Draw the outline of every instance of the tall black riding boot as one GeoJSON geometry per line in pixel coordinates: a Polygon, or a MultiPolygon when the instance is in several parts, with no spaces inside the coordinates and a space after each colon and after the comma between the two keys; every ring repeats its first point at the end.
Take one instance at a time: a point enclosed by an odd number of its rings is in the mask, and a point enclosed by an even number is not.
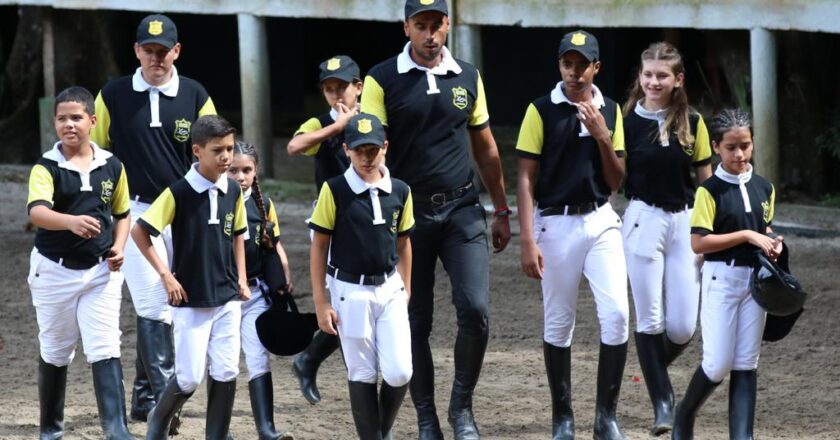
{"type": "Polygon", "coordinates": [[[122,366],[119,358],[110,358],[91,364],[94,388],[98,409],[100,421],[106,439],[117,440],[136,439],[129,433],[127,425],[122,366]]]}
{"type": "Polygon", "coordinates": [[[392,440],[391,431],[395,420],[403,401],[408,388],[408,384],[398,387],[392,387],[383,380],[379,394],[379,406],[380,430],[383,440],[392,440]]]}
{"type": "Polygon", "coordinates": [[[697,412],[714,390],[719,384],[711,381],[706,375],[701,366],[699,366],[693,376],[686,391],[685,395],[676,408],[674,423],[672,434],[672,440],[693,440],[694,423],[697,412]]]}
{"type": "Polygon", "coordinates": [[[192,394],[183,392],[177,384],[176,376],[173,375],[156,404],[149,413],[146,440],[166,440],[168,436],[169,428],[175,414],[179,411],[183,404],[192,394]]]}
{"type": "Polygon", "coordinates": [[[64,412],[67,370],[67,366],[60,367],[50,364],[39,358],[38,377],[38,383],[40,410],[40,440],[54,440],[63,438],[64,422],[64,412]]]}
{"type": "Polygon", "coordinates": [[[142,359],[142,357],[138,344],[136,347],[135,370],[135,377],[132,389],[130,416],[131,420],[146,422],[148,413],[155,404],[155,397],[148,379],[142,359]]]}
{"type": "Polygon", "coordinates": [[[356,429],[358,435],[360,440],[382,440],[380,422],[379,405],[377,393],[377,385],[375,384],[353,381],[348,381],[351,408],[356,429]]]}
{"type": "MultiPolygon", "coordinates": [[[[160,321],[144,318],[137,316],[137,349],[145,367],[146,373],[155,401],[159,399],[174,373],[174,346],[172,330],[172,325],[160,321]]],[[[169,435],[177,435],[180,424],[179,412],[175,413],[169,429],[169,435]]]]}
{"type": "Polygon", "coordinates": [[[672,430],[673,423],[674,394],[666,366],[664,336],[663,334],[652,335],[636,332],[635,337],[636,347],[640,365],[645,381],[655,416],[653,425],[650,430],[652,435],[658,436],[672,430]]]}
{"type": "Polygon", "coordinates": [[[730,440],[752,440],[755,411],[757,384],[757,374],[756,370],[733,370],[730,374],[729,407],[729,424],[730,440]]]}
{"type": "Polygon", "coordinates": [[[227,440],[229,437],[229,428],[232,415],[236,386],[236,380],[225,382],[218,382],[208,375],[208,389],[205,438],[208,440],[227,440]]]}
{"type": "Polygon", "coordinates": [[[411,396],[416,412],[418,424],[418,440],[444,440],[436,410],[435,401],[435,380],[433,359],[428,339],[412,339],[412,354],[413,372],[409,387],[411,396]]]}
{"type": "Polygon", "coordinates": [[[278,432],[275,427],[273,413],[273,384],[271,372],[268,372],[249,381],[249,390],[251,406],[258,434],[260,440],[292,440],[293,437],[285,433],[278,432]]]}
{"type": "Polygon", "coordinates": [[[627,354],[627,342],[619,345],[609,345],[601,343],[600,348],[597,378],[596,407],[594,429],[594,440],[625,440],[626,438],[618,421],[616,412],[627,354]]]}
{"type": "Polygon", "coordinates": [[[677,344],[673,342],[666,335],[663,336],[664,346],[664,355],[665,363],[666,367],[671,365],[677,357],[679,357],[685,350],[688,346],[690,344],[691,340],[683,344],[677,344]]]}
{"type": "Polygon", "coordinates": [[[557,347],[544,341],[543,345],[545,362],[552,402],[552,440],[573,440],[575,435],[574,418],[571,400],[571,347],[557,347]]]}
{"type": "Polygon", "coordinates": [[[481,437],[475,422],[472,407],[472,401],[473,393],[478,381],[488,340],[488,335],[466,335],[459,331],[455,344],[454,362],[455,366],[455,375],[452,388],[448,413],[448,420],[454,431],[454,440],[476,440],[481,437]]]}
{"type": "Polygon", "coordinates": [[[293,373],[298,379],[300,388],[303,395],[308,402],[313,405],[319,403],[321,399],[320,393],[316,384],[317,372],[322,362],[339,348],[339,340],[337,336],[331,335],[318,330],[305,350],[296,356],[292,364],[292,369],[293,373]]]}

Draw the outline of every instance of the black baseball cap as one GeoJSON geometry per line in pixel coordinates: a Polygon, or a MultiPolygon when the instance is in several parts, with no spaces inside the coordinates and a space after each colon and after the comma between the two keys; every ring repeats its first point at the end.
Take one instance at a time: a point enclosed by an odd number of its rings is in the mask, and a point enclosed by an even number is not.
{"type": "Polygon", "coordinates": [[[599,48],[598,41],[595,36],[590,33],[583,30],[579,30],[566,34],[562,39],[559,48],[558,57],[562,57],[567,51],[577,51],[591,62],[599,59],[599,48]]]}
{"type": "Polygon", "coordinates": [[[446,0],[407,0],[405,4],[405,19],[407,20],[411,17],[417,14],[428,11],[436,11],[448,16],[448,9],[446,0]]]}
{"type": "Polygon", "coordinates": [[[338,55],[322,62],[319,66],[319,83],[331,78],[335,78],[347,82],[352,82],[356,80],[360,80],[360,72],[359,67],[353,59],[345,55],[338,55]]]}
{"type": "Polygon", "coordinates": [[[365,113],[360,113],[352,117],[344,131],[345,141],[349,149],[353,149],[363,145],[373,144],[384,148],[385,136],[385,131],[378,117],[374,115],[365,113]]]}
{"type": "Polygon", "coordinates": [[[157,43],[169,49],[171,49],[178,41],[177,29],[173,21],[167,16],[160,14],[154,14],[146,17],[138,24],[136,42],[141,45],[157,43]]]}

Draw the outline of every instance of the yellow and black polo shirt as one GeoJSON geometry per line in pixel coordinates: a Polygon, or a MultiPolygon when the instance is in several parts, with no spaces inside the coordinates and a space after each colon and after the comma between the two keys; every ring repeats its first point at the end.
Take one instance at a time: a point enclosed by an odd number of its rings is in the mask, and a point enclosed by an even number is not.
{"type": "Polygon", "coordinates": [[[61,142],[57,142],[52,149],[44,153],[33,167],[30,174],[27,209],[31,210],[33,206],[44,205],[56,212],[72,215],[87,215],[97,219],[100,223],[101,233],[94,238],[85,239],[68,230],[54,231],[38,228],[35,239],[35,246],[41,254],[57,257],[84,260],[105,256],[113,245],[113,221],[129,214],[129,192],[125,170],[121,162],[109,152],[91,143],[94,154],[88,172],[82,172],[71,162],[66,160],[60,149],[61,142]]]}
{"type": "Polygon", "coordinates": [[[689,113],[690,129],[696,139],[692,145],[681,145],[675,131],[671,133],[667,145],[662,145],[659,138],[660,123],[664,122],[664,111],[656,112],[646,111],[637,104],[636,111],[632,112],[624,118],[627,161],[625,184],[625,194],[628,198],[637,198],[651,205],[666,206],[692,205],[694,200],[695,184],[691,174],[692,167],[699,167],[710,164],[711,158],[711,151],[709,135],[702,116],[696,113],[689,113]]]}
{"type": "Polygon", "coordinates": [[[223,174],[217,182],[210,182],[198,173],[195,164],[184,177],[165,189],[139,219],[138,224],[145,228],[151,235],[156,236],[168,225],[172,226],[173,246],[173,258],[171,270],[186,291],[189,299],[189,303],[183,303],[178,307],[216,307],[222,305],[238,296],[238,276],[233,253],[233,237],[247,232],[247,221],[242,194],[238,183],[223,174]]]}
{"type": "MultiPolygon", "coordinates": [[[[578,109],[563,95],[561,82],[551,93],[535,100],[528,107],[522,123],[516,148],[517,157],[539,161],[539,173],[535,187],[535,199],[540,207],[560,206],[594,202],[600,204],[605,203],[611,192],[603,176],[601,160],[597,142],[588,134],[577,117],[578,109]]],[[[624,141],[623,122],[618,104],[602,95],[597,87],[593,86],[594,97],[593,103],[600,108],[610,132],[615,154],[621,158],[624,154],[624,141]]]]}
{"type": "Polygon", "coordinates": [[[92,131],[91,138],[105,148],[110,148],[116,156],[124,162],[131,185],[132,199],[139,195],[141,201],[151,203],[165,188],[184,176],[193,161],[190,132],[192,123],[200,116],[217,113],[214,105],[204,87],[190,78],[177,75],[177,71],[170,82],[160,88],[157,94],[159,126],[152,127],[152,106],[150,102],[150,90],[137,73],[110,81],[102,89],[96,99],[96,109],[97,123],[92,131]]]}
{"type": "MultiPolygon", "coordinates": [[[[767,228],[772,222],[774,215],[775,190],[772,184],[760,176],[754,174],[744,185],[748,200],[749,211],[746,207],[745,198],[738,183],[722,179],[719,169],[697,189],[691,221],[691,233],[700,235],[715,234],[724,234],[744,230],[750,230],[765,234],[767,228]]],[[[747,260],[755,258],[758,249],[751,244],[746,242],[718,252],[704,254],[707,261],[727,261],[732,259],[747,260]]]]}
{"type": "Polygon", "coordinates": [[[314,231],[331,235],[330,258],[329,264],[349,273],[360,275],[371,275],[391,272],[397,264],[396,237],[409,234],[414,228],[413,204],[409,187],[402,181],[386,175],[374,185],[366,184],[351,167],[343,175],[329,179],[322,188],[309,225],[314,231]],[[372,191],[379,203],[373,202],[372,191]],[[377,216],[376,204],[380,209],[377,216]]]}
{"type": "MultiPolygon", "coordinates": [[[[314,156],[315,160],[315,177],[316,189],[320,189],[325,181],[330,178],[341,175],[346,171],[350,164],[349,159],[343,150],[344,135],[343,130],[337,135],[329,138],[305,151],[304,154],[308,156],[314,156]]],[[[333,124],[335,121],[333,115],[335,111],[333,111],[311,118],[303,123],[294,134],[295,136],[316,131],[333,124]]]]}
{"type": "MultiPolygon", "coordinates": [[[[245,251],[246,257],[247,275],[249,279],[262,276],[263,272],[262,249],[260,243],[260,239],[262,232],[262,223],[260,213],[256,201],[252,196],[250,188],[244,195],[245,200],[244,202],[246,213],[249,233],[250,237],[245,242],[245,251]]],[[[270,225],[271,229],[270,235],[275,238],[280,236],[280,230],[275,206],[268,196],[263,195],[263,200],[267,210],[267,221],[270,225]]]]}
{"type": "Polygon", "coordinates": [[[392,173],[405,181],[416,194],[431,194],[455,189],[472,180],[473,174],[469,153],[468,129],[482,129],[490,123],[482,79],[477,69],[469,63],[454,59],[445,49],[443,64],[430,71],[412,64],[407,45],[402,53],[373,67],[365,79],[360,111],[377,116],[387,128],[389,145],[386,161],[392,173]]]}

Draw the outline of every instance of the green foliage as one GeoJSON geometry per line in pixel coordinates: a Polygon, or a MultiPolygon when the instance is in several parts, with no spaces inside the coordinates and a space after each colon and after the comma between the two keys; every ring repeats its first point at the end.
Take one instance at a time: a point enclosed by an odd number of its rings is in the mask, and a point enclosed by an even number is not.
{"type": "Polygon", "coordinates": [[[826,119],[825,125],[820,134],[815,137],[815,142],[819,150],[824,151],[829,154],[834,158],[840,160],[840,109],[837,109],[830,115],[826,119]]]}

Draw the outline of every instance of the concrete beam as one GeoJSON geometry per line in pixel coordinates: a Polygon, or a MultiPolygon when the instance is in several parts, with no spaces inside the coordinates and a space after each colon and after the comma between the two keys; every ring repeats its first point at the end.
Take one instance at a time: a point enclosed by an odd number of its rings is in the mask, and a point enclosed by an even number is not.
{"type": "Polygon", "coordinates": [[[751,76],[752,106],[754,130],[754,143],[755,147],[753,156],[756,172],[772,182],[779,182],[778,104],[777,81],[777,59],[775,38],[772,32],[766,29],[757,28],[750,31],[751,53],[751,76]]]}
{"type": "Polygon", "coordinates": [[[264,165],[262,172],[267,177],[273,177],[273,145],[272,141],[269,68],[269,60],[265,24],[265,19],[248,14],[237,14],[239,41],[242,123],[242,135],[246,141],[255,145],[261,160],[264,165]]]}
{"type": "Polygon", "coordinates": [[[482,47],[480,27],[476,25],[455,24],[450,38],[454,37],[454,55],[458,58],[468,62],[476,66],[481,70],[482,62],[482,47]]]}

